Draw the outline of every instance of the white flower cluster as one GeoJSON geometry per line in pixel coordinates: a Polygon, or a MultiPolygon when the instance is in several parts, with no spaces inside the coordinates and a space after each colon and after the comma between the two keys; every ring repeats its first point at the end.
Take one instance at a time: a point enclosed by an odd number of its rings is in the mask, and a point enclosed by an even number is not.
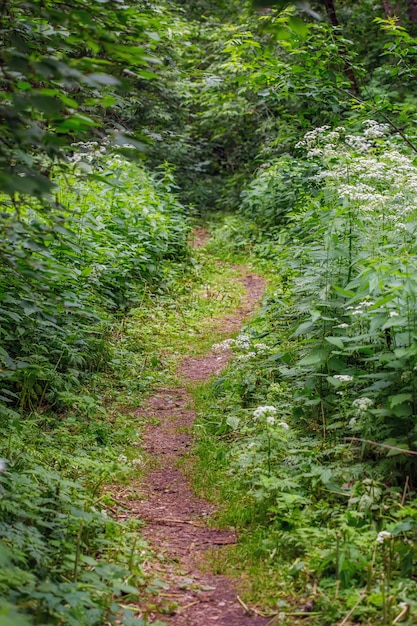
{"type": "Polygon", "coordinates": [[[90,142],[83,142],[73,143],[71,147],[78,150],[72,156],[68,158],[68,161],[74,164],[81,162],[88,162],[90,163],[94,160],[106,154],[108,149],[108,142],[104,141],[100,144],[97,142],[92,141],[90,142]]]}
{"type": "Polygon", "coordinates": [[[255,421],[259,420],[264,419],[267,424],[271,426],[275,425],[289,431],[289,426],[285,421],[276,422],[275,418],[277,411],[276,407],[272,406],[259,406],[254,410],[253,415],[255,421]]]}
{"type": "Polygon", "coordinates": [[[381,124],[374,120],[366,120],[363,125],[367,126],[364,132],[364,136],[369,139],[374,139],[379,138],[385,136],[389,132],[390,128],[387,124],[381,124]]]}
{"type": "Polygon", "coordinates": [[[119,454],[118,461],[122,464],[128,466],[135,467],[139,466],[143,464],[143,460],[141,458],[137,458],[129,460],[127,456],[123,454],[119,454]]]}
{"type": "Polygon", "coordinates": [[[378,543],[382,544],[386,541],[391,539],[392,537],[392,533],[388,531],[380,531],[377,536],[376,541],[378,543]]]}
{"type": "Polygon", "coordinates": [[[235,346],[239,349],[242,350],[246,350],[250,349],[251,345],[251,337],[247,334],[244,333],[240,333],[236,338],[234,341],[235,346]]]}
{"type": "Polygon", "coordinates": [[[219,343],[214,344],[212,347],[213,352],[218,353],[230,350],[230,349],[234,348],[239,351],[251,350],[251,351],[236,358],[240,361],[247,361],[255,357],[260,354],[264,354],[269,352],[269,347],[263,343],[256,343],[252,345],[252,339],[247,333],[241,333],[234,339],[227,339],[219,343]]]}
{"type": "Polygon", "coordinates": [[[347,310],[351,311],[351,315],[360,315],[364,314],[366,308],[373,306],[375,304],[373,301],[365,300],[356,305],[357,306],[347,306],[346,309],[347,310]]]}
{"type": "Polygon", "coordinates": [[[275,416],[277,412],[277,411],[276,407],[272,406],[259,406],[254,410],[253,415],[255,420],[266,418],[268,416],[275,416]]]}
{"type": "Polygon", "coordinates": [[[226,339],[219,343],[213,344],[212,349],[213,352],[218,353],[230,350],[233,344],[234,344],[234,340],[232,339],[226,339]]]}
{"type": "Polygon", "coordinates": [[[237,361],[243,362],[248,361],[253,358],[257,356],[256,352],[252,351],[245,354],[239,355],[236,357],[237,361]]]}
{"type": "Polygon", "coordinates": [[[354,400],[352,404],[352,407],[356,409],[361,413],[365,412],[371,408],[374,404],[373,400],[367,397],[362,397],[354,400]]]}
{"type": "Polygon", "coordinates": [[[326,132],[330,130],[330,126],[326,125],[324,126],[315,128],[311,131],[307,132],[304,136],[303,140],[297,143],[295,147],[297,148],[301,148],[305,147],[309,148],[315,146],[318,142],[323,136],[329,134],[326,132]]]}
{"type": "Polygon", "coordinates": [[[382,207],[391,205],[395,201],[399,206],[392,207],[391,215],[385,216],[399,222],[397,231],[405,230],[400,215],[408,215],[414,208],[415,196],[417,192],[417,168],[409,157],[401,153],[395,148],[387,146],[383,153],[374,154],[374,140],[387,135],[390,127],[373,120],[365,120],[364,125],[363,135],[346,134],[346,129],[341,127],[332,130],[327,126],[323,126],[306,133],[303,140],[298,143],[297,147],[306,149],[308,157],[314,157],[329,165],[328,169],[312,177],[318,182],[327,181],[341,198],[347,198],[358,203],[362,211],[379,213],[382,207]],[[347,176],[350,181],[346,183],[347,176]]]}
{"type": "Polygon", "coordinates": [[[346,382],[350,382],[354,380],[353,376],[349,375],[344,375],[338,374],[340,375],[335,375],[332,377],[336,379],[343,383],[346,382]]]}
{"type": "Polygon", "coordinates": [[[368,153],[372,146],[372,143],[368,141],[365,137],[357,135],[346,135],[345,140],[346,144],[352,148],[359,153],[368,153]]]}
{"type": "Polygon", "coordinates": [[[257,354],[266,353],[270,352],[269,351],[269,347],[266,344],[262,343],[257,343],[253,346],[256,351],[257,354]]]}

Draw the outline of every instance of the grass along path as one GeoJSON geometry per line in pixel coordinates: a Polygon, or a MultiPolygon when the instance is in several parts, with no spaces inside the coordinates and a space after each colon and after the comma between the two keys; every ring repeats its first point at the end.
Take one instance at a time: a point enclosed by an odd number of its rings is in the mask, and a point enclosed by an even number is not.
{"type": "MultiPolygon", "coordinates": [[[[261,298],[265,280],[243,268],[234,266],[235,280],[245,286],[244,294],[234,311],[201,324],[189,346],[188,352],[178,369],[179,385],[161,389],[136,413],[140,420],[149,423],[144,436],[145,448],[151,468],[140,486],[141,496],[125,498],[122,518],[139,518],[145,521],[143,535],[158,554],[158,560],[150,563],[151,575],[165,582],[165,589],[140,609],[151,622],[161,619],[174,626],[196,626],[213,623],[223,626],[256,626],[267,623],[264,618],[248,613],[239,601],[232,580],[204,570],[204,556],[207,552],[236,542],[235,532],[211,528],[208,521],[215,508],[211,503],[195,496],[185,475],[183,465],[190,462],[189,455],[192,444],[192,432],[195,416],[189,387],[220,372],[229,359],[227,354],[217,355],[209,351],[201,356],[201,347],[213,343],[213,337],[227,337],[238,331],[261,298]]],[[[204,244],[204,237],[199,233],[199,240],[204,244]]]]}

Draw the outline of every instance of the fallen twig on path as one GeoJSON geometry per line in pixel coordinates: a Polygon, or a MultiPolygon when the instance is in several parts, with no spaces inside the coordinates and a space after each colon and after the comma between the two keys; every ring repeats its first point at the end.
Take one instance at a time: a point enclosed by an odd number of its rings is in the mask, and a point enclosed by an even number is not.
{"type": "Polygon", "coordinates": [[[178,607],[177,611],[183,611],[195,605],[200,604],[200,601],[198,600],[193,602],[192,602],[182,607],[178,607]]]}
{"type": "Polygon", "coordinates": [[[253,612],[252,609],[249,608],[240,597],[238,594],[236,597],[239,603],[245,610],[247,614],[251,614],[253,612]]]}
{"type": "Polygon", "coordinates": [[[159,518],[157,519],[152,519],[151,521],[155,523],[170,523],[187,524],[192,525],[198,528],[205,528],[205,525],[191,520],[184,520],[172,518],[159,518]]]}

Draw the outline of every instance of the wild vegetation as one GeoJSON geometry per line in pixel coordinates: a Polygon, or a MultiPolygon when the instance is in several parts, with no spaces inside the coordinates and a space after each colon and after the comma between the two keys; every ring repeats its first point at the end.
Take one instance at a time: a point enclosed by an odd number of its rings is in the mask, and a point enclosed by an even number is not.
{"type": "Polygon", "coordinates": [[[0,394],[0,608],[1,624],[141,624],[134,606],[143,589],[156,593],[165,584],[143,573],[149,549],[140,537],[140,521],[118,522],[111,486],[144,471],[140,423],[132,412],[143,397],[174,374],[172,365],[208,317],[235,306],[237,290],[228,261],[250,263],[268,278],[269,288],[260,312],[241,334],[224,344],[217,336],[214,350],[232,349],[236,356],[222,376],[194,391],[199,412],[195,485],[220,503],[219,520],[240,530],[240,544],[213,557],[213,567],[231,573],[244,566],[247,573],[246,601],[281,623],[344,624],[413,624],[417,613],[416,574],[417,387],[416,248],[417,141],[415,137],[417,22],[415,1],[221,2],[58,2],[6,0],[0,4],[1,71],[0,394]],[[211,224],[210,256],[189,249],[188,239],[195,217],[211,224]]]}

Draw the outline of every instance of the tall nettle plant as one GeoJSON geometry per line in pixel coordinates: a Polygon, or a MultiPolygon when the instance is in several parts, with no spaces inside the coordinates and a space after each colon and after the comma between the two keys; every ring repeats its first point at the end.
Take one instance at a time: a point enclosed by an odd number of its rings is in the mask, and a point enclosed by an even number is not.
{"type": "Polygon", "coordinates": [[[296,276],[294,317],[297,321],[292,336],[297,339],[298,361],[294,372],[301,377],[300,399],[309,398],[327,436],[332,432],[372,440],[372,453],[396,456],[396,463],[414,465],[416,457],[409,453],[417,447],[416,382],[417,358],[417,326],[416,305],[417,283],[417,167],[396,138],[389,136],[389,126],[367,119],[362,135],[352,135],[344,128],[321,127],[309,132],[298,145],[307,160],[320,169],[310,179],[310,187],[316,190],[291,216],[289,225],[294,243],[286,248],[286,258],[296,276]]]}

